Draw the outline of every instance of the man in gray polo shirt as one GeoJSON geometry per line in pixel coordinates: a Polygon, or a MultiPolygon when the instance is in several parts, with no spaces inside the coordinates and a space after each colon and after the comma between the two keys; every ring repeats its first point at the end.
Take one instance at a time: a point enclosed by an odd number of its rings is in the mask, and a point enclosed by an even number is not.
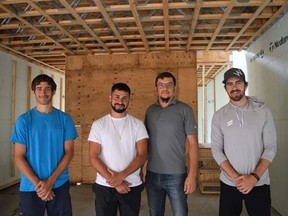
{"type": "Polygon", "coordinates": [[[158,100],[147,109],[145,117],[145,123],[149,136],[148,161],[146,179],[146,187],[150,216],[164,216],[166,195],[168,195],[174,216],[188,216],[187,194],[192,193],[196,187],[196,175],[198,159],[198,146],[197,129],[192,108],[188,105],[175,99],[176,80],[172,73],[168,72],[163,72],[156,77],[155,84],[158,100]],[[189,143],[189,170],[187,174],[185,163],[185,149],[186,137],[189,143]]]}

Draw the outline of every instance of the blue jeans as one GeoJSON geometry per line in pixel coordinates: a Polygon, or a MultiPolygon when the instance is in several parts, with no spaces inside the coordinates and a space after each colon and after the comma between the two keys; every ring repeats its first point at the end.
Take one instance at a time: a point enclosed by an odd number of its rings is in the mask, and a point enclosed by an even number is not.
{"type": "Polygon", "coordinates": [[[165,208],[166,195],[168,195],[173,213],[174,216],[187,216],[188,214],[187,196],[184,192],[184,184],[187,174],[172,174],[174,175],[166,174],[160,174],[152,172],[147,170],[146,179],[145,184],[146,182],[146,187],[150,216],[164,216],[165,208]]]}

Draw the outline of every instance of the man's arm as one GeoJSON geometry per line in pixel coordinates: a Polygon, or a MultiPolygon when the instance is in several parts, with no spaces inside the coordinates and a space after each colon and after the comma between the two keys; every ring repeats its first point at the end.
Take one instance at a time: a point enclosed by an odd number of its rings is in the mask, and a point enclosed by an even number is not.
{"type": "Polygon", "coordinates": [[[134,172],[139,168],[143,166],[147,158],[147,149],[148,144],[147,139],[141,139],[143,140],[139,140],[136,144],[136,149],[137,153],[136,156],[127,167],[127,168],[122,171],[118,173],[110,170],[110,172],[112,175],[108,180],[107,178],[107,183],[111,185],[112,186],[117,186],[123,182],[125,178],[134,172]]]}
{"type": "Polygon", "coordinates": [[[100,158],[101,149],[101,145],[99,143],[91,141],[89,141],[89,159],[92,166],[98,173],[106,179],[110,178],[111,174],[109,173],[108,168],[100,158]]]}
{"type": "Polygon", "coordinates": [[[24,144],[16,143],[14,145],[14,153],[15,163],[19,169],[21,173],[25,175],[32,183],[36,188],[37,183],[38,185],[39,180],[38,176],[35,174],[32,168],[26,159],[25,155],[26,153],[26,147],[24,144]]]}
{"type": "Polygon", "coordinates": [[[65,152],[63,157],[59,163],[57,167],[53,173],[49,178],[49,182],[50,181],[54,183],[57,179],[63,172],[66,169],[73,158],[74,156],[74,140],[67,140],[66,142],[65,140],[64,148],[65,152]]]}
{"type": "Polygon", "coordinates": [[[253,173],[255,173],[260,179],[261,177],[266,170],[267,170],[271,163],[269,160],[261,158],[259,163],[255,169],[253,173]]]}
{"type": "MultiPolygon", "coordinates": [[[[89,156],[90,162],[92,166],[101,176],[107,180],[108,179],[113,175],[108,171],[108,167],[106,165],[100,158],[101,149],[101,145],[99,143],[91,141],[89,141],[89,156]]],[[[129,188],[129,184],[122,181],[123,182],[114,188],[120,193],[123,194],[128,193],[131,189],[129,188]]]]}
{"type": "Polygon", "coordinates": [[[252,173],[254,174],[240,176],[237,180],[241,182],[237,185],[236,185],[239,191],[245,194],[249,193],[261,178],[261,177],[268,168],[273,160],[276,154],[277,149],[276,140],[277,140],[276,135],[276,130],[271,112],[267,109],[267,117],[265,125],[262,132],[264,149],[263,153],[260,160],[257,165],[253,172],[252,173]]]}
{"type": "Polygon", "coordinates": [[[220,168],[233,180],[236,185],[236,180],[240,175],[238,173],[232,166],[228,160],[223,161],[220,165],[220,168]]]}
{"type": "Polygon", "coordinates": [[[64,151],[65,151],[63,156],[55,170],[49,178],[45,180],[40,180],[40,181],[37,185],[37,189],[36,189],[38,196],[41,196],[44,192],[46,195],[49,194],[51,192],[54,184],[57,179],[63,172],[68,166],[72,159],[74,155],[74,140],[72,139],[70,140],[65,141],[64,146],[64,151]]]}
{"type": "Polygon", "coordinates": [[[237,180],[238,184],[236,184],[238,190],[244,194],[248,194],[253,188],[260,179],[263,174],[268,168],[271,162],[266,159],[260,159],[260,161],[259,163],[253,172],[253,174],[239,176],[236,180],[237,180]]]}
{"type": "Polygon", "coordinates": [[[184,192],[187,194],[189,194],[195,191],[196,187],[196,179],[197,173],[199,148],[198,139],[197,135],[188,135],[187,137],[189,144],[189,168],[188,175],[185,181],[184,188],[184,192]]]}
{"type": "Polygon", "coordinates": [[[224,136],[220,126],[221,119],[220,118],[219,113],[215,113],[213,116],[212,120],[211,129],[212,129],[211,134],[211,148],[213,157],[222,170],[233,180],[236,185],[236,181],[235,179],[239,176],[238,172],[234,169],[228,160],[224,152],[224,136]]]}

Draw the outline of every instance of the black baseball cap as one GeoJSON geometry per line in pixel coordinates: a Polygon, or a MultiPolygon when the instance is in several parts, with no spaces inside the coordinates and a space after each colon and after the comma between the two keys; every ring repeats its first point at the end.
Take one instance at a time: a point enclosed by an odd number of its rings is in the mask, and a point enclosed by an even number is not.
{"type": "Polygon", "coordinates": [[[238,68],[231,68],[225,72],[224,75],[224,80],[221,82],[224,84],[226,84],[227,80],[232,77],[238,77],[246,84],[247,82],[246,81],[244,72],[242,70],[238,68]]]}

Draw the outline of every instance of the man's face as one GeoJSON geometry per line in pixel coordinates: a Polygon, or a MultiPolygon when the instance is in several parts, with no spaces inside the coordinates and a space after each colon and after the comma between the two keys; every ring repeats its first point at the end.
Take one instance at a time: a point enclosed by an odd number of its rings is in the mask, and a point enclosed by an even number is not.
{"type": "Polygon", "coordinates": [[[175,87],[173,81],[174,80],[170,77],[166,77],[163,79],[158,79],[156,89],[159,100],[166,103],[170,102],[174,96],[175,92],[175,87]]]}
{"type": "Polygon", "coordinates": [[[40,82],[40,84],[38,85],[36,85],[35,90],[34,92],[37,103],[43,105],[47,105],[51,103],[52,103],[52,99],[54,94],[55,94],[55,90],[53,93],[51,87],[47,82],[40,82]]]}
{"type": "Polygon", "coordinates": [[[121,91],[116,89],[110,96],[110,100],[112,109],[116,112],[118,113],[122,113],[125,112],[128,107],[130,99],[129,93],[125,91],[121,91]]]}
{"type": "Polygon", "coordinates": [[[228,95],[231,100],[236,102],[241,100],[245,95],[245,92],[247,87],[243,81],[238,77],[231,77],[233,78],[229,78],[226,83],[226,91],[228,95]]]}

